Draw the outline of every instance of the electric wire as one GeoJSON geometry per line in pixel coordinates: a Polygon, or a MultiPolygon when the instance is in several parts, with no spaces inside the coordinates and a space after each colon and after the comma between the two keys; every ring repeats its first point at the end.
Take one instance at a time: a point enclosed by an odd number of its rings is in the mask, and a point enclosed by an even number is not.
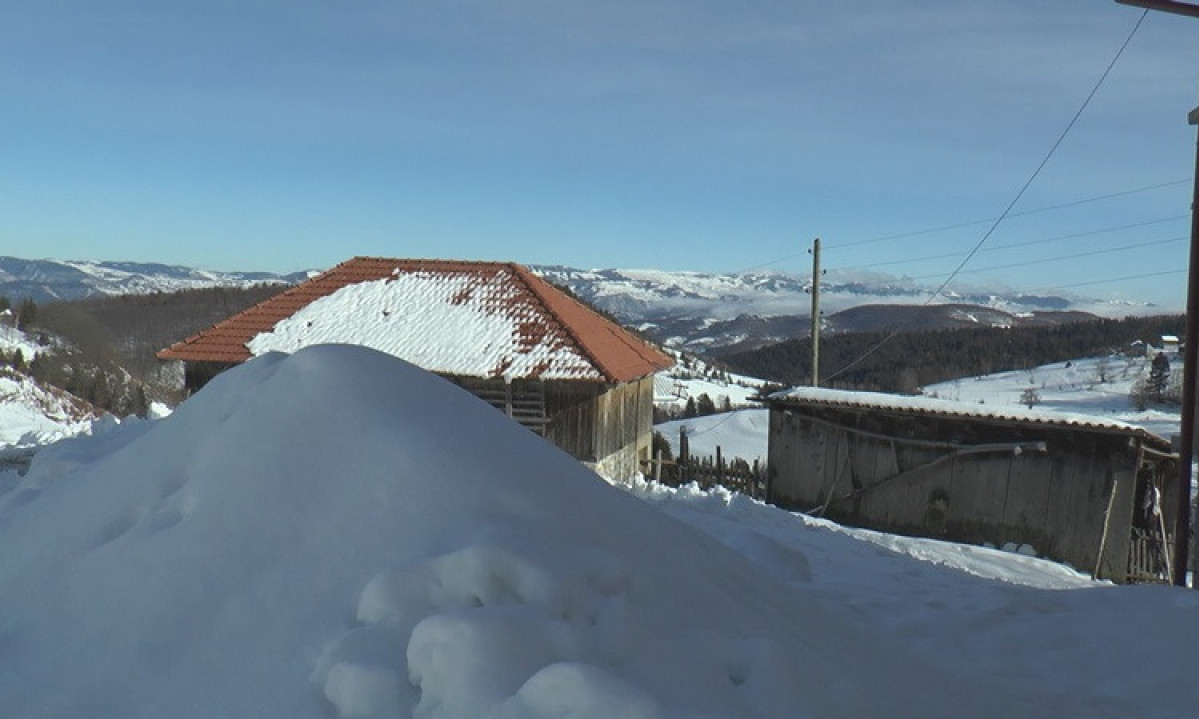
{"type": "MultiPolygon", "coordinates": [[[[1042,245],[1060,241],[1150,226],[1189,218],[1189,215],[1177,215],[1171,217],[1086,231],[992,246],[983,248],[980,252],[993,252],[1035,245],[1042,245]]],[[[906,259],[883,261],[857,265],[851,265],[829,268],[837,271],[867,269],[878,267],[911,264],[932,260],[953,258],[963,256],[963,252],[953,252],[906,259]]]]}
{"type": "MultiPolygon", "coordinates": [[[[1155,190],[1191,182],[1191,178],[1176,180],[1075,200],[1016,213],[1010,213],[1008,217],[1023,216],[1048,212],[1155,190]]],[[[969,227],[994,221],[996,217],[944,225],[906,232],[873,237],[839,244],[825,245],[825,249],[836,249],[891,240],[903,239],[955,229],[969,227]]],[[[743,274],[801,257],[807,254],[807,250],[777,257],[733,272],[734,275],[743,274]]]]}
{"type": "MultiPolygon", "coordinates": [[[[1047,258],[1028,260],[981,268],[977,268],[959,271],[959,274],[970,274],[1050,263],[1119,252],[1166,244],[1175,243],[1187,240],[1189,236],[1184,235],[1170,238],[1149,241],[1116,247],[1092,250],[1047,258]]],[[[905,279],[916,281],[941,277],[942,273],[912,277],[905,277],[905,279]]]]}
{"type": "Polygon", "coordinates": [[[1055,290],[1068,289],[1085,286],[1104,284],[1110,284],[1128,281],[1173,275],[1184,274],[1188,271],[1186,268],[1123,276],[1105,279],[1087,281],[1050,287],[1037,288],[1030,291],[1035,293],[1055,290]]]}
{"type": "MultiPolygon", "coordinates": [[[[1145,9],[1078,109],[1035,169],[1005,208],[966,256],[935,290],[922,305],[927,306],[940,295],[978,252],[999,226],[1007,218],[1033,182],[1037,178],[1069,134],[1121,57],[1147,16],[1149,11],[1145,9]]],[[[913,321],[914,314],[898,325],[890,333],[856,359],[824,378],[824,382],[829,382],[863,362],[888,343],[913,321]]]]}
{"type": "Polygon", "coordinates": [[[903,233],[880,236],[867,239],[828,245],[828,249],[838,249],[899,239],[903,239],[945,231],[985,224],[989,222],[998,222],[1011,217],[1021,217],[1074,207],[1085,204],[1163,188],[1190,182],[1188,178],[1093,197],[1019,212],[1013,212],[997,217],[951,224],[903,233]]]}

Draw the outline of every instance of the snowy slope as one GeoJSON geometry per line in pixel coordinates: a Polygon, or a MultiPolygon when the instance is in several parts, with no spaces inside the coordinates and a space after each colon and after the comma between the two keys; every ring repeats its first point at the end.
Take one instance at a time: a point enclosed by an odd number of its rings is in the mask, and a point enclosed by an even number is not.
{"type": "Polygon", "coordinates": [[[746,409],[694,418],[674,420],[661,423],[655,426],[655,430],[663,434],[670,443],[672,451],[676,457],[680,450],[680,431],[685,430],[688,437],[689,450],[693,456],[715,456],[717,446],[726,458],[741,458],[752,464],[755,459],[765,462],[767,457],[769,426],[769,410],[760,409],[746,409]]]}
{"type": "Polygon", "coordinates": [[[21,485],[0,497],[0,587],[0,716],[111,719],[245,717],[597,718],[626,717],[1185,717],[1199,701],[1199,686],[1189,680],[1199,633],[1199,599],[1182,589],[1102,587],[1030,558],[940,545],[870,540],[729,495],[633,488],[646,502],[606,484],[568,457],[452,385],[380,353],[359,347],[325,346],[258,358],[219,377],[167,419],[57,444],[41,452],[21,485]]]}
{"type": "MultiPolygon", "coordinates": [[[[1021,407],[1021,398],[1028,389],[1033,389],[1037,397],[1036,409],[1088,415],[1137,425],[1166,438],[1180,431],[1179,408],[1161,404],[1138,411],[1130,397],[1133,384],[1148,373],[1150,361],[1146,358],[1134,356],[1111,356],[1080,359],[1038,367],[940,383],[923,388],[923,393],[928,396],[1005,408],[1021,407]]],[[[1172,365],[1177,373],[1181,373],[1181,360],[1174,355],[1172,365]]]]}
{"type": "Polygon", "coordinates": [[[675,357],[675,363],[671,368],[655,373],[654,403],[656,407],[671,414],[682,414],[689,400],[697,400],[706,393],[718,409],[723,409],[727,403],[732,409],[760,405],[755,399],[767,384],[765,380],[721,370],[697,356],[668,349],[668,353],[675,357]]]}
{"type": "MultiPolygon", "coordinates": [[[[88,404],[61,390],[43,387],[25,374],[0,365],[0,471],[10,467],[23,468],[30,455],[42,446],[66,437],[89,431],[99,416],[98,412],[88,404]]],[[[10,359],[18,350],[26,363],[44,349],[19,330],[6,326],[0,326],[0,350],[10,359]]]]}
{"type": "MultiPolygon", "coordinates": [[[[805,275],[768,272],[716,273],[651,270],[582,270],[566,267],[532,265],[530,269],[606,311],[660,343],[701,352],[727,348],[750,349],[808,334],[811,297],[804,292],[811,279],[805,275]]],[[[870,328],[881,322],[894,327],[896,313],[923,317],[912,326],[1013,325],[1030,313],[1048,312],[1045,322],[1063,321],[1064,311],[1075,310],[1116,317],[1153,311],[1151,305],[1107,302],[1082,298],[981,291],[945,292],[930,309],[922,307],[932,288],[886,274],[833,270],[823,278],[821,295],[830,330],[870,328]],[[941,311],[941,306],[970,304],[959,312],[941,311]],[[861,307],[856,315],[838,315],[838,311],[861,307]]],[[[39,302],[104,295],[140,294],[217,286],[243,287],[259,283],[297,283],[309,273],[218,272],[154,263],[30,260],[0,256],[0,294],[15,299],[30,297],[39,302]]]]}
{"type": "Polygon", "coordinates": [[[14,447],[24,448],[40,446],[86,430],[98,416],[95,409],[67,393],[41,387],[26,375],[0,367],[0,451],[14,447]]]}

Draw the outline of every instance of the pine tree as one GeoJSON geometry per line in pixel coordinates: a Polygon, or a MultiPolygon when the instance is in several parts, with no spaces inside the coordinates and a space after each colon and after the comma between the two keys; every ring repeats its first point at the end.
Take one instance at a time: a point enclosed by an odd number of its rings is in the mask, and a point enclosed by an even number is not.
{"type": "Polygon", "coordinates": [[[1149,391],[1155,400],[1159,402],[1163,400],[1169,381],[1170,373],[1170,365],[1169,360],[1164,352],[1159,352],[1153,359],[1149,376],[1149,391]]]}
{"type": "Polygon", "coordinates": [[[21,304],[18,314],[17,326],[20,330],[24,331],[30,328],[36,320],[37,312],[37,307],[32,298],[26,298],[21,304]]]}

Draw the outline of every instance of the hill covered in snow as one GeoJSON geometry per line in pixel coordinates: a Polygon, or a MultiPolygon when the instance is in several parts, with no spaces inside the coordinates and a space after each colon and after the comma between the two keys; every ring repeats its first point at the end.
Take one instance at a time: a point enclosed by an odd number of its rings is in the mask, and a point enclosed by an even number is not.
{"type": "MultiPolygon", "coordinates": [[[[807,335],[810,325],[809,276],[769,272],[717,273],[678,271],[612,269],[582,270],[568,267],[532,265],[532,270],[664,345],[692,351],[743,350],[807,335]]],[[[854,331],[895,325],[897,315],[915,330],[970,326],[1015,326],[1028,323],[1062,323],[1093,315],[1116,317],[1153,311],[1147,304],[1112,303],[1084,298],[995,291],[947,292],[928,308],[923,306],[932,288],[887,274],[835,271],[826,275],[820,287],[828,331],[854,331]]],[[[219,272],[153,263],[38,260],[0,257],[0,294],[15,300],[31,297],[37,302],[172,292],[213,287],[246,287],[264,283],[295,284],[309,273],[219,272]]]]}
{"type": "MultiPolygon", "coordinates": [[[[719,273],[647,270],[581,270],[564,267],[539,266],[533,270],[667,346],[695,351],[741,351],[808,335],[810,327],[810,276],[767,272],[719,273]]],[[[1097,316],[1117,317],[1150,311],[1145,304],[1115,303],[1077,297],[1037,295],[1015,291],[944,292],[932,305],[924,306],[932,288],[887,274],[835,271],[826,274],[821,283],[821,305],[828,331],[860,331],[909,323],[912,329],[940,329],[962,327],[1008,327],[1026,324],[1057,324],[1097,316]]]]}
{"type": "Polygon", "coordinates": [[[158,263],[119,262],[107,261],[32,260],[0,256],[0,294],[13,300],[30,298],[39,303],[101,296],[136,295],[215,287],[246,287],[259,284],[293,284],[308,276],[305,272],[282,274],[262,272],[218,272],[158,263]]]}
{"type": "Polygon", "coordinates": [[[1185,717],[1199,701],[1199,686],[1189,680],[1199,633],[1199,599],[1184,589],[1100,586],[1057,565],[997,551],[852,533],[726,494],[608,485],[569,457],[449,383],[381,353],[350,346],[324,346],[260,357],[217,378],[170,417],[53,445],[38,455],[26,477],[0,499],[5,548],[0,562],[0,716],[57,718],[372,717],[377,719],[775,717],[1185,717]]]}

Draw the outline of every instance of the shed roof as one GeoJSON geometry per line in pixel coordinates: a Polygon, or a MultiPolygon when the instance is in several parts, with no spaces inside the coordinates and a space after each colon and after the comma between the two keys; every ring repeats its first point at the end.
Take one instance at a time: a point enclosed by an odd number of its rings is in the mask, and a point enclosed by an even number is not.
{"type": "Polygon", "coordinates": [[[1054,428],[1078,429],[1113,434],[1122,434],[1143,439],[1159,450],[1170,451],[1169,441],[1140,427],[1125,422],[1088,415],[1011,407],[999,407],[921,396],[905,396],[873,392],[839,390],[811,387],[799,387],[772,393],[766,400],[773,405],[805,405],[852,409],[868,409],[913,415],[975,420],[997,424],[1021,424],[1054,428]]]}
{"type": "Polygon", "coordinates": [[[158,358],[235,364],[271,350],[292,351],[306,345],[325,343],[360,343],[392,354],[432,371],[461,376],[582,380],[601,382],[625,382],[673,365],[670,357],[516,263],[356,257],[159,352],[158,358]]]}

